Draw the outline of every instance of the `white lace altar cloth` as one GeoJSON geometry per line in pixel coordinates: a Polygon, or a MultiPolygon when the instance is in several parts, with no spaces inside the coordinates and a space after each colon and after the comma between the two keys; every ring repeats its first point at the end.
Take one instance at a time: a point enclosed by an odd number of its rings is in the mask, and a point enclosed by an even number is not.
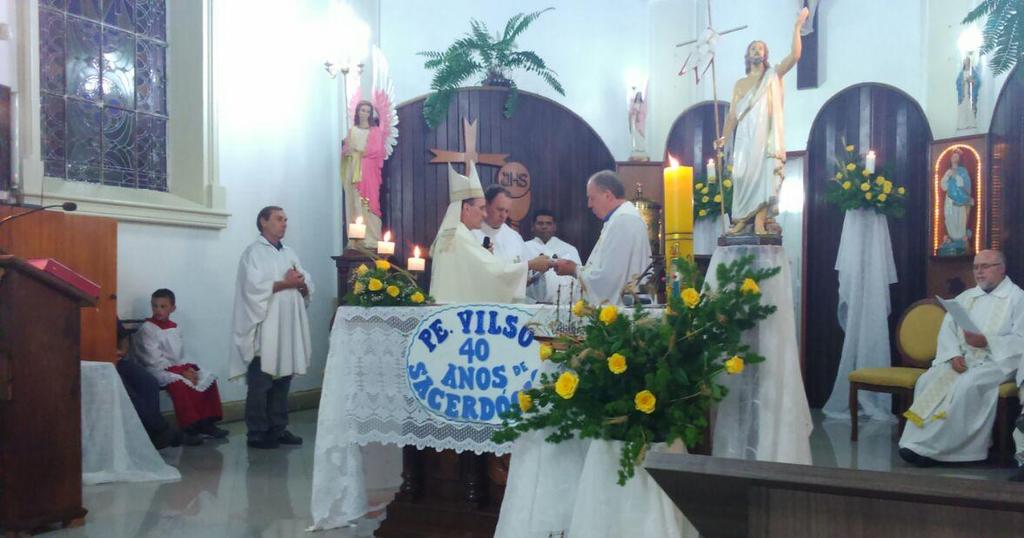
{"type": "MultiPolygon", "coordinates": [[[[400,485],[401,459],[392,446],[367,450],[367,445],[378,443],[388,445],[501,454],[507,453],[511,445],[491,442],[496,425],[451,421],[430,412],[413,396],[406,374],[405,354],[420,321],[446,306],[434,307],[344,307],[338,308],[330,337],[330,346],[324,374],[314,452],[313,487],[311,505],[314,531],[348,525],[390,501],[371,494],[400,485]]],[[[548,335],[556,319],[568,321],[568,306],[563,306],[559,315],[551,305],[513,305],[531,312],[530,323],[536,323],[535,334],[548,335]]]]}

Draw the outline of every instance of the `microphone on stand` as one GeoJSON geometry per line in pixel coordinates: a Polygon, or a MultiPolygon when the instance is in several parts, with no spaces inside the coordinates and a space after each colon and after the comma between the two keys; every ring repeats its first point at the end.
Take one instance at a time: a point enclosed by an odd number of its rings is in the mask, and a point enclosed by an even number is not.
{"type": "Polygon", "coordinates": [[[1,226],[12,220],[32,214],[46,209],[59,208],[66,212],[71,212],[77,210],[77,205],[73,202],[65,202],[61,204],[53,204],[35,208],[23,213],[14,214],[0,219],[0,226],[1,226]]]}

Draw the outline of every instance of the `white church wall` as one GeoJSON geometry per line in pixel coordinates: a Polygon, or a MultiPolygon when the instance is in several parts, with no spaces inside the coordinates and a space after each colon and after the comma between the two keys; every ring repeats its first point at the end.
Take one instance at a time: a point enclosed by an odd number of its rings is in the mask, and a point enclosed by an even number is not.
{"type": "MultiPolygon", "coordinates": [[[[503,31],[505,22],[516,13],[537,11],[553,5],[556,9],[541,16],[518,39],[519,49],[536,51],[556,73],[566,90],[566,96],[559,95],[536,75],[516,71],[511,76],[521,89],[548,97],[576,112],[597,131],[617,160],[626,160],[630,152],[627,116],[625,76],[630,68],[645,72],[648,64],[648,3],[641,0],[577,0],[554,2],[547,0],[525,0],[517,2],[466,0],[381,0],[380,44],[390,63],[398,100],[405,101],[428,93],[432,73],[423,67],[424,58],[415,53],[426,50],[443,50],[470,29],[469,20],[475,18],[485,23],[492,32],[503,31]]],[[[479,80],[470,80],[466,85],[476,85],[479,80]]]]}
{"type": "MultiPolygon", "coordinates": [[[[323,71],[321,55],[303,37],[316,31],[329,2],[298,2],[284,10],[275,0],[232,0],[214,2],[215,50],[214,76],[218,138],[219,181],[226,188],[228,209],[232,215],[226,229],[220,231],[126,223],[119,224],[118,253],[119,315],[128,318],[147,317],[149,294],[158,287],[169,287],[177,293],[179,310],[174,316],[185,334],[186,355],[226,379],[235,275],[240,252],[257,237],[255,215],[265,205],[282,205],[289,216],[289,228],[284,242],[297,251],[306,269],[311,272],[317,290],[309,311],[314,362],[310,374],[293,380],[294,391],[320,386],[327,347],[330,321],[335,305],[335,274],[331,257],[340,243],[336,206],[338,129],[336,83],[323,71]]],[[[220,390],[224,401],[244,399],[244,385],[222,381],[220,390]]]]}

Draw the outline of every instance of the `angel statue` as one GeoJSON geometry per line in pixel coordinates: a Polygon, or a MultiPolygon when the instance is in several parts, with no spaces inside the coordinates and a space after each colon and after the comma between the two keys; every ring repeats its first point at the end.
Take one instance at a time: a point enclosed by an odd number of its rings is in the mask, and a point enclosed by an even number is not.
{"type": "Polygon", "coordinates": [[[349,99],[348,112],[353,122],[342,145],[341,171],[345,213],[344,218],[347,223],[361,216],[366,227],[365,245],[373,249],[381,235],[381,219],[380,190],[382,183],[382,169],[384,161],[391,156],[398,137],[398,120],[387,62],[382,52],[375,47],[373,51],[373,83],[369,100],[363,98],[361,89],[356,84],[349,99]]]}
{"type": "Polygon", "coordinates": [[[631,138],[631,151],[630,161],[649,161],[649,157],[646,153],[645,130],[647,110],[646,93],[646,83],[643,88],[639,90],[637,86],[632,86],[627,96],[629,129],[631,138]]]}

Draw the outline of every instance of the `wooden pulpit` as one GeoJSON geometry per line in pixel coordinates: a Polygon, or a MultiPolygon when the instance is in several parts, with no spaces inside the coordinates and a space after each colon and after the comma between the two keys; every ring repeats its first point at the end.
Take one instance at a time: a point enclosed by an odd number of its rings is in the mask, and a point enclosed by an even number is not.
{"type": "Polygon", "coordinates": [[[81,520],[86,512],[82,504],[81,412],[80,377],[80,308],[95,305],[96,299],[68,282],[15,256],[1,255],[0,260],[0,440],[0,528],[8,532],[27,531],[55,523],[69,525],[81,520]]]}

